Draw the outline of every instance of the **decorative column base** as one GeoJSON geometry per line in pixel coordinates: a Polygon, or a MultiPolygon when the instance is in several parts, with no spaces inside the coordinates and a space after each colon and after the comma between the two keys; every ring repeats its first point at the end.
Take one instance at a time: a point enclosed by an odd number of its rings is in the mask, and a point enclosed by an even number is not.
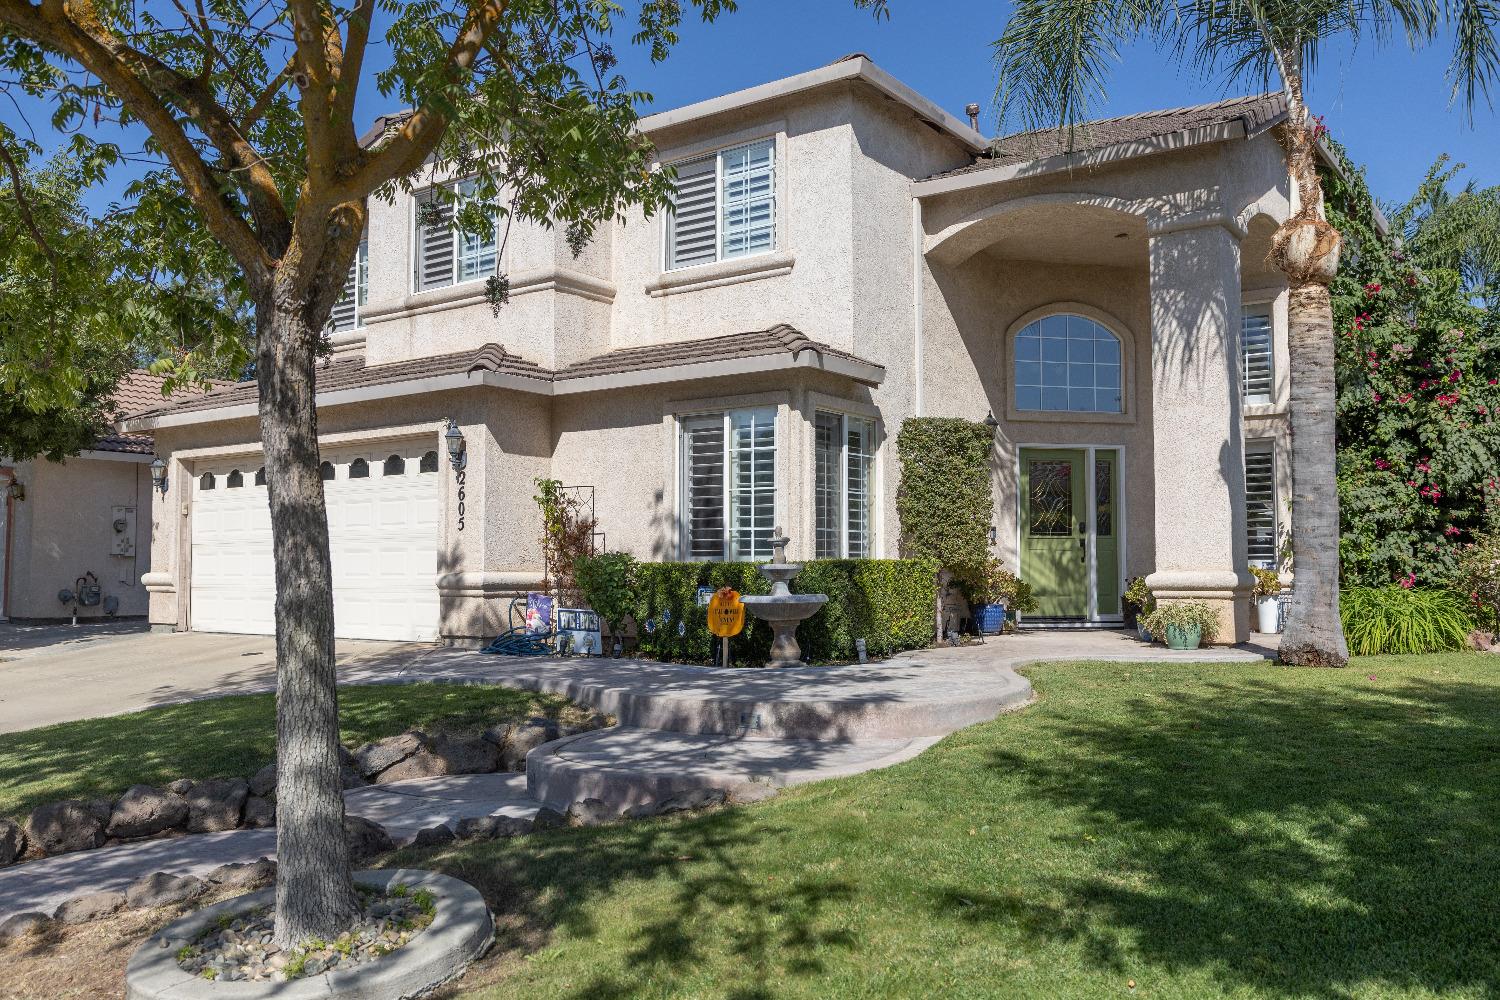
{"type": "Polygon", "coordinates": [[[1247,570],[1236,572],[1221,570],[1172,570],[1153,573],[1146,578],[1146,583],[1157,602],[1182,601],[1200,601],[1216,611],[1220,622],[1216,645],[1232,645],[1248,642],[1250,634],[1250,595],[1255,581],[1247,570]]]}

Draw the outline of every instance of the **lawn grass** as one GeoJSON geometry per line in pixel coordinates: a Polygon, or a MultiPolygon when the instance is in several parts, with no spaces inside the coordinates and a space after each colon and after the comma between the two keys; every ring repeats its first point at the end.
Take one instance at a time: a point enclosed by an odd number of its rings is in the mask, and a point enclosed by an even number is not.
{"type": "Polygon", "coordinates": [[[481,886],[501,917],[500,948],[448,994],[488,998],[726,997],[1325,998],[1496,997],[1500,981],[1500,659],[1455,653],[1428,657],[1363,659],[1342,671],[1235,665],[1081,663],[1030,668],[1041,701],[1022,712],[961,731],[913,761],[884,771],[797,789],[760,805],[700,815],[402,853],[391,862],[441,868],[481,886]]]}
{"type": "MultiPolygon", "coordinates": [[[[117,795],[136,782],[159,785],[178,778],[248,777],[275,757],[275,704],[271,693],[198,701],[106,718],[72,722],[0,736],[0,815],[19,819],[38,804],[59,799],[117,795]]],[[[453,729],[476,729],[500,721],[575,711],[565,699],[497,687],[425,683],[340,687],[341,738],[346,747],[443,721],[453,729]]]]}

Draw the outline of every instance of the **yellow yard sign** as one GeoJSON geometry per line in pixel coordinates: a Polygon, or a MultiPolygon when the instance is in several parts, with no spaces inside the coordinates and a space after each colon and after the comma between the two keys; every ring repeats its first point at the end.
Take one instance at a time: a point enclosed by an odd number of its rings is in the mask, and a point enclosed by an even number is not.
{"type": "Polygon", "coordinates": [[[707,609],[707,622],[709,630],[714,636],[727,638],[738,634],[743,630],[745,619],[745,607],[740,598],[740,594],[731,588],[725,587],[717,591],[710,600],[707,609]]]}

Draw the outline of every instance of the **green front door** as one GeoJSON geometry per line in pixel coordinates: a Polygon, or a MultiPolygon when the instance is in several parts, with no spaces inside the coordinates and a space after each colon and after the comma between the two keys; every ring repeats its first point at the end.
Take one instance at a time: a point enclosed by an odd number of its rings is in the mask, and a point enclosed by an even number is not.
{"type": "Polygon", "coordinates": [[[1086,617],[1089,613],[1088,576],[1088,519],[1086,508],[1085,452],[1072,450],[1026,450],[1021,451],[1021,577],[1031,584],[1041,617],[1086,617]]]}

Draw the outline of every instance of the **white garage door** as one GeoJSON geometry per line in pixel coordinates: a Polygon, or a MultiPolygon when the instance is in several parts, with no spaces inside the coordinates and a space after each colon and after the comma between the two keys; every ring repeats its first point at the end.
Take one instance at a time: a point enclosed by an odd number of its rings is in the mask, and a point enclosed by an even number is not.
{"type": "MultiPolygon", "coordinates": [[[[323,475],[330,530],[335,629],[337,637],[420,641],[436,639],[439,613],[436,585],[440,478],[436,451],[416,445],[384,445],[325,454],[323,475]]],[[[275,630],[271,523],[263,470],[258,459],[197,465],[192,522],[191,622],[196,631],[273,634],[275,630]]]]}

